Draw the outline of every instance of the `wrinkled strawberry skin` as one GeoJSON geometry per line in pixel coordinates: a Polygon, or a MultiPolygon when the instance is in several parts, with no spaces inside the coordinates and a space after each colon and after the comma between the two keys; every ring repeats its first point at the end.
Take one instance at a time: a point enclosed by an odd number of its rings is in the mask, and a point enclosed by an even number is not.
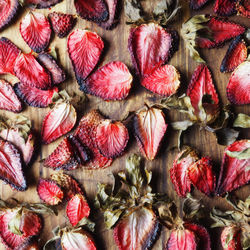
{"type": "Polygon", "coordinates": [[[28,211],[24,211],[22,217],[19,230],[23,233],[24,238],[25,237],[33,236],[35,235],[39,235],[42,229],[42,221],[41,216],[33,212],[28,211]]]}
{"type": "Polygon", "coordinates": [[[223,249],[228,250],[240,250],[242,249],[241,242],[241,230],[235,226],[228,226],[224,228],[221,234],[221,242],[223,249]],[[227,243],[227,240],[230,236],[231,234],[232,238],[231,241],[227,243]]]}
{"type": "Polygon", "coordinates": [[[222,16],[230,16],[236,13],[235,4],[237,0],[216,0],[213,9],[216,14],[222,16]]]}
{"type": "Polygon", "coordinates": [[[61,0],[27,0],[26,4],[31,5],[31,6],[36,8],[38,9],[42,9],[49,8],[63,1],[61,0]]]}
{"type": "Polygon", "coordinates": [[[209,1],[210,0],[190,0],[190,6],[193,10],[197,10],[200,9],[206,5],[209,1]]]}
{"type": "Polygon", "coordinates": [[[236,3],[236,9],[239,15],[246,16],[244,17],[250,18],[250,4],[249,0],[238,0],[236,3]]]}

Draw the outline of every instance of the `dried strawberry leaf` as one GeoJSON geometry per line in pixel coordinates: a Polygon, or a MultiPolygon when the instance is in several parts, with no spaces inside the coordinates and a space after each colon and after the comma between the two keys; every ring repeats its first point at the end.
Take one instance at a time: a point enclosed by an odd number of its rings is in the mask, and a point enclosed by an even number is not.
{"type": "Polygon", "coordinates": [[[136,23],[144,20],[144,16],[143,9],[141,5],[140,0],[125,0],[124,2],[124,6],[125,14],[127,18],[126,22],[129,24],[136,23]]]}
{"type": "Polygon", "coordinates": [[[199,218],[203,216],[204,215],[204,211],[203,210],[204,206],[201,202],[200,200],[196,199],[189,194],[187,194],[187,198],[185,200],[184,198],[182,210],[183,210],[183,216],[185,220],[189,221],[193,219],[194,217],[199,218]]]}
{"type": "Polygon", "coordinates": [[[44,246],[43,245],[43,250],[59,250],[63,249],[61,247],[61,240],[60,236],[56,236],[46,242],[44,246]]]}
{"type": "Polygon", "coordinates": [[[236,141],[239,135],[239,131],[233,130],[235,129],[227,128],[223,128],[218,130],[214,132],[216,133],[215,134],[217,139],[218,144],[223,145],[229,145],[236,141]]]}
{"type": "Polygon", "coordinates": [[[20,226],[22,214],[22,209],[19,209],[15,214],[9,222],[8,225],[9,232],[10,231],[15,234],[18,235],[22,235],[22,232],[20,230],[20,226]]]}
{"type": "Polygon", "coordinates": [[[247,159],[249,159],[250,157],[250,148],[246,148],[248,149],[245,149],[241,151],[236,151],[232,152],[228,150],[227,152],[226,150],[226,154],[232,158],[236,158],[240,160],[247,159]]]}
{"type": "Polygon", "coordinates": [[[250,128],[250,116],[249,116],[245,114],[240,113],[240,115],[239,113],[234,121],[233,126],[234,127],[249,128],[250,128]]]}

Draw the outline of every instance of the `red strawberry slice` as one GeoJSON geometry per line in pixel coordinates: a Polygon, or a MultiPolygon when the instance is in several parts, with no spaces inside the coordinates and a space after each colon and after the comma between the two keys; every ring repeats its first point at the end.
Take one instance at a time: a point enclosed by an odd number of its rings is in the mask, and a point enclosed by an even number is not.
{"type": "Polygon", "coordinates": [[[81,18],[98,23],[106,21],[108,19],[108,15],[109,15],[107,7],[104,1],[102,0],[74,0],[74,4],[76,9],[76,11],[80,16],[81,18]]]}
{"type": "Polygon", "coordinates": [[[236,3],[236,9],[239,15],[246,16],[244,17],[250,18],[250,1],[248,0],[238,0],[236,3]]]}
{"type": "Polygon", "coordinates": [[[218,47],[222,45],[227,41],[244,33],[245,32],[245,28],[241,25],[231,22],[224,20],[226,19],[221,19],[213,17],[212,17],[208,23],[207,26],[211,31],[213,38],[213,40],[209,40],[208,38],[197,38],[197,45],[201,48],[211,48],[218,47]]]}
{"type": "Polygon", "coordinates": [[[76,226],[83,218],[88,217],[90,213],[90,209],[88,204],[85,198],[82,194],[77,194],[71,198],[67,205],[66,210],[67,216],[72,226],[76,226]]]}
{"type": "Polygon", "coordinates": [[[56,85],[62,83],[66,78],[66,74],[62,68],[60,67],[59,66],[56,61],[52,56],[47,53],[41,53],[37,58],[37,59],[42,66],[51,74],[53,84],[56,85]]]}
{"type": "Polygon", "coordinates": [[[221,242],[223,249],[232,250],[239,250],[243,249],[241,245],[241,229],[235,226],[228,226],[224,228],[221,234],[221,242]]]}
{"type": "Polygon", "coordinates": [[[216,0],[213,9],[216,14],[222,16],[230,16],[234,14],[236,14],[236,8],[235,10],[236,4],[236,0],[216,0]]]}
{"type": "Polygon", "coordinates": [[[31,87],[27,85],[21,83],[17,83],[14,85],[14,89],[16,93],[24,102],[30,106],[42,108],[48,107],[47,106],[52,103],[52,98],[54,94],[54,93],[58,92],[58,88],[56,87],[55,87],[52,89],[48,90],[44,90],[38,89],[34,87],[31,87]]]}
{"type": "Polygon", "coordinates": [[[38,9],[49,8],[63,1],[61,0],[26,0],[25,3],[26,4],[30,6],[38,9]]]}
{"type": "Polygon", "coordinates": [[[227,87],[227,96],[230,102],[234,104],[241,105],[246,104],[250,104],[250,62],[246,61],[239,65],[233,72],[229,80],[227,87]]]}
{"type": "Polygon", "coordinates": [[[105,100],[120,100],[124,99],[128,96],[131,86],[133,78],[125,64],[119,61],[111,62],[100,68],[95,72],[82,84],[80,88],[86,92],[101,98],[105,100]]]}
{"type": "Polygon", "coordinates": [[[239,36],[233,40],[230,45],[222,62],[220,69],[221,72],[231,72],[239,65],[244,62],[247,58],[247,48],[245,43],[241,36],[239,36]]]}
{"type": "Polygon", "coordinates": [[[208,0],[190,0],[190,6],[193,10],[197,10],[203,7],[203,5],[204,7],[206,3],[210,1],[208,0]]]}
{"type": "Polygon", "coordinates": [[[141,82],[142,86],[154,93],[164,96],[170,96],[176,93],[180,85],[180,75],[179,73],[174,66],[170,65],[165,65],[156,69],[153,73],[148,76],[144,77],[142,81],[141,82]]]}
{"type": "Polygon", "coordinates": [[[189,148],[185,149],[177,155],[170,170],[170,174],[171,180],[178,195],[182,197],[186,197],[187,193],[191,192],[191,183],[188,176],[188,170],[198,159],[198,157],[195,151],[189,148]]]}
{"type": "Polygon", "coordinates": [[[41,89],[46,89],[50,88],[51,84],[51,77],[49,73],[39,64],[35,57],[31,54],[25,54],[21,53],[17,58],[15,63],[14,70],[15,74],[19,79],[22,83],[27,85],[41,89]]]}
{"type": "Polygon", "coordinates": [[[12,87],[9,83],[4,80],[1,80],[0,78],[0,109],[8,110],[10,111],[17,112],[21,112],[22,110],[22,105],[20,101],[14,91],[12,87]]]}
{"type": "Polygon", "coordinates": [[[157,220],[156,216],[153,211],[144,207],[138,209],[123,217],[114,228],[113,236],[116,243],[120,250],[131,249],[149,249],[153,244],[159,230],[159,224],[157,220]]]}
{"type": "Polygon", "coordinates": [[[149,160],[153,160],[156,156],[160,146],[160,144],[167,129],[167,125],[165,121],[165,116],[161,109],[156,108],[152,107],[146,107],[137,113],[134,118],[134,130],[137,143],[143,155],[149,160]]]}
{"type": "Polygon", "coordinates": [[[104,120],[97,126],[96,139],[98,148],[103,156],[110,158],[115,158],[121,154],[125,150],[129,138],[129,134],[127,128],[121,122],[115,121],[117,122],[113,122],[110,120],[104,120]]]}
{"type": "Polygon", "coordinates": [[[50,40],[51,32],[50,24],[48,20],[43,14],[35,12],[30,12],[21,20],[20,25],[20,31],[21,35],[24,40],[32,50],[38,53],[45,50],[48,46],[50,40]]]}
{"type": "Polygon", "coordinates": [[[26,190],[27,187],[25,178],[23,174],[21,156],[19,152],[15,146],[11,143],[0,139],[0,179],[9,184],[15,189],[22,191],[26,190]]]}
{"type": "Polygon", "coordinates": [[[97,130],[98,125],[103,121],[103,118],[97,110],[93,110],[90,112],[85,116],[83,116],[74,134],[75,137],[84,145],[85,145],[90,152],[91,158],[84,166],[85,168],[90,169],[95,169],[104,168],[110,166],[112,162],[111,158],[104,157],[99,151],[99,150],[97,146],[96,136],[97,130]]]}
{"type": "Polygon", "coordinates": [[[52,27],[52,28],[56,35],[60,38],[66,37],[70,32],[73,28],[76,22],[74,15],[61,13],[62,12],[56,12],[54,11],[47,16],[49,17],[52,27]]]}
{"type": "Polygon", "coordinates": [[[56,104],[52,110],[46,115],[43,121],[41,135],[42,133],[42,139],[45,144],[48,144],[54,141],[63,135],[69,132],[74,126],[76,122],[77,115],[75,109],[72,104],[66,102],[62,102],[57,104],[56,104]]]}
{"type": "Polygon", "coordinates": [[[130,30],[130,34],[128,42],[128,48],[131,56],[132,62],[136,70],[138,75],[143,76],[151,74],[153,71],[165,63],[169,60],[171,55],[172,41],[171,33],[170,33],[159,25],[154,23],[150,23],[148,24],[144,24],[130,30]]]}
{"type": "Polygon", "coordinates": [[[37,192],[41,200],[43,200],[46,204],[51,205],[58,205],[62,200],[64,195],[62,190],[60,186],[57,185],[57,183],[51,180],[47,179],[40,179],[38,184],[37,187],[37,192]]]}
{"type": "Polygon", "coordinates": [[[209,196],[213,194],[215,189],[216,179],[212,169],[211,159],[209,158],[203,157],[198,161],[191,165],[188,169],[188,176],[193,185],[200,191],[209,196]]]}
{"type": "Polygon", "coordinates": [[[69,35],[67,44],[68,52],[70,58],[74,69],[77,80],[80,86],[82,83],[89,75],[93,70],[97,64],[104,47],[104,44],[101,38],[96,33],[86,30],[78,30],[80,29],[74,31],[69,35]]]}
{"type": "Polygon", "coordinates": [[[20,5],[18,0],[5,0],[0,2],[0,31],[4,29],[7,25],[9,25],[11,21],[15,18],[17,14],[19,9],[20,9],[20,5]]]}
{"type": "Polygon", "coordinates": [[[249,168],[247,171],[247,168],[250,164],[250,158],[245,157],[245,159],[240,159],[229,156],[228,153],[235,153],[246,150],[249,150],[250,146],[250,140],[241,140],[235,142],[229,146],[225,149],[222,164],[220,171],[220,174],[217,187],[217,191],[216,191],[218,195],[222,195],[227,192],[231,192],[231,191],[240,187],[246,184],[250,181],[250,173],[249,168]]]}
{"type": "Polygon", "coordinates": [[[14,75],[14,66],[16,59],[20,52],[20,49],[8,39],[4,37],[3,36],[0,40],[0,74],[5,74],[9,73],[13,75],[14,75]]]}

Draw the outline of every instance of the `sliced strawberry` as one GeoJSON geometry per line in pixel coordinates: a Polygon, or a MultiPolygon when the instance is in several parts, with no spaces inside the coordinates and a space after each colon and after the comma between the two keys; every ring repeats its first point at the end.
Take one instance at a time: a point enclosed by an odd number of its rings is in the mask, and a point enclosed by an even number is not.
{"type": "Polygon", "coordinates": [[[86,92],[101,98],[105,100],[120,100],[124,99],[128,96],[131,86],[133,78],[125,64],[119,61],[115,61],[107,64],[100,68],[95,72],[82,84],[80,88],[86,92]]]}
{"type": "Polygon", "coordinates": [[[28,237],[23,244],[19,245],[18,248],[19,249],[13,249],[16,250],[40,250],[40,249],[37,237],[33,236],[29,237],[28,237]]]}
{"type": "Polygon", "coordinates": [[[238,0],[236,4],[236,9],[239,15],[246,16],[244,17],[250,18],[250,1],[248,0],[238,0]]]}
{"type": "Polygon", "coordinates": [[[241,36],[239,36],[233,40],[230,45],[222,62],[220,69],[221,72],[231,72],[239,65],[244,62],[247,58],[247,48],[245,43],[241,36]]]}
{"type": "Polygon", "coordinates": [[[86,30],[78,30],[80,29],[74,31],[69,35],[67,44],[68,52],[70,58],[74,69],[77,80],[80,86],[83,82],[89,75],[93,70],[97,64],[104,47],[104,44],[101,38],[96,33],[86,30]]]}
{"type": "Polygon", "coordinates": [[[30,5],[33,7],[37,8],[38,9],[49,8],[63,1],[61,0],[26,0],[25,3],[25,4],[30,5]]]}
{"type": "Polygon", "coordinates": [[[214,17],[212,17],[208,23],[207,26],[211,31],[213,38],[213,40],[209,40],[208,38],[199,38],[197,39],[197,43],[200,48],[211,48],[218,47],[223,44],[227,41],[244,33],[245,32],[245,28],[241,25],[231,22],[224,20],[226,19],[221,19],[214,17]]]}
{"type": "Polygon", "coordinates": [[[106,21],[108,19],[108,15],[109,15],[107,7],[104,1],[102,0],[74,0],[74,4],[76,9],[76,11],[80,16],[82,18],[87,20],[96,22],[98,23],[106,21]]]}
{"type": "Polygon", "coordinates": [[[227,96],[230,102],[234,104],[241,105],[246,104],[250,104],[250,62],[246,61],[239,65],[233,72],[229,80],[227,87],[227,96]]]}
{"type": "Polygon", "coordinates": [[[234,14],[236,14],[236,8],[235,10],[236,4],[236,0],[216,0],[213,9],[216,14],[222,16],[230,16],[234,14]]]}
{"type": "Polygon", "coordinates": [[[13,75],[14,75],[14,66],[16,59],[20,52],[20,49],[8,39],[4,37],[3,36],[0,40],[0,74],[5,74],[9,73],[13,75]]]}
{"type": "Polygon", "coordinates": [[[203,5],[204,7],[206,3],[210,1],[208,0],[190,0],[190,6],[193,10],[197,10],[203,7],[203,5]]]}
{"type": "Polygon", "coordinates": [[[51,84],[51,77],[49,73],[39,64],[35,57],[31,54],[25,54],[21,53],[17,58],[15,63],[14,70],[15,74],[19,79],[22,83],[27,85],[41,89],[46,89],[50,88],[51,84]]]}
{"type": "Polygon", "coordinates": [[[150,23],[148,24],[144,24],[130,30],[130,34],[128,42],[128,47],[132,60],[132,62],[136,70],[138,75],[143,76],[151,74],[153,71],[165,63],[169,60],[171,55],[172,41],[171,33],[170,33],[159,25],[154,23],[150,23]]]}
{"type": "Polygon", "coordinates": [[[250,140],[241,140],[235,142],[229,146],[225,149],[222,164],[220,171],[220,174],[217,187],[217,191],[216,191],[218,195],[222,195],[227,192],[231,192],[231,191],[240,187],[246,184],[250,181],[250,171],[246,169],[250,164],[250,158],[245,157],[244,159],[239,159],[236,157],[231,157],[227,154],[234,153],[235,153],[246,150],[250,148],[250,140]]]}
{"type": "Polygon", "coordinates": [[[49,17],[52,27],[52,28],[56,35],[60,38],[66,37],[70,32],[73,28],[75,24],[76,20],[74,16],[75,15],[60,13],[62,12],[56,12],[54,11],[47,16],[49,17]]]}
{"type": "Polygon", "coordinates": [[[52,88],[54,89],[47,90],[43,90],[20,83],[16,83],[14,86],[14,89],[16,93],[24,102],[30,106],[42,108],[48,107],[47,106],[52,103],[52,98],[54,94],[54,93],[58,92],[58,88],[56,87],[52,88]]]}
{"type": "Polygon", "coordinates": [[[30,12],[21,20],[20,25],[20,31],[21,35],[24,40],[32,50],[38,53],[45,50],[48,46],[50,40],[51,32],[50,24],[48,20],[43,14],[35,12],[30,12]]]}
{"type": "Polygon", "coordinates": [[[176,93],[180,85],[180,75],[179,73],[174,66],[170,65],[165,65],[160,67],[153,71],[153,73],[148,76],[144,77],[142,81],[141,82],[142,86],[143,86],[154,93],[164,96],[170,96],[176,93]]]}
{"type": "Polygon", "coordinates": [[[159,230],[159,224],[157,220],[156,216],[153,211],[144,207],[135,210],[124,217],[117,224],[114,229],[113,235],[116,243],[120,250],[131,249],[149,249],[153,244],[159,230]]]}
{"type": "Polygon", "coordinates": [[[0,79],[0,109],[2,109],[15,112],[21,112],[22,110],[22,105],[20,101],[14,91],[12,87],[7,81],[3,80],[0,79]]]}
{"type": "Polygon", "coordinates": [[[62,190],[60,186],[57,185],[57,183],[51,180],[47,179],[40,179],[38,184],[37,187],[37,192],[41,200],[43,200],[46,204],[51,205],[58,205],[62,200],[64,195],[62,190]]]}
{"type": "Polygon", "coordinates": [[[161,109],[153,107],[146,107],[137,113],[134,118],[134,130],[136,139],[139,147],[143,155],[145,155],[148,160],[153,160],[156,156],[160,146],[160,144],[167,129],[167,125],[165,121],[165,116],[161,109]]]}
{"type": "Polygon", "coordinates": [[[96,134],[96,138],[98,149],[100,150],[101,154],[109,158],[115,158],[121,154],[125,149],[129,138],[129,134],[127,128],[121,122],[115,121],[117,122],[111,122],[113,121],[106,119],[108,120],[104,120],[98,125],[96,134]]]}
{"type": "Polygon", "coordinates": [[[187,193],[191,192],[191,183],[188,176],[188,170],[198,159],[198,157],[195,151],[189,148],[185,149],[177,155],[170,170],[170,176],[175,189],[178,195],[182,197],[186,197],[187,193]]]}
{"type": "Polygon", "coordinates": [[[228,250],[239,250],[243,249],[241,245],[241,229],[235,226],[228,226],[224,228],[221,234],[221,242],[223,249],[228,250]]]}

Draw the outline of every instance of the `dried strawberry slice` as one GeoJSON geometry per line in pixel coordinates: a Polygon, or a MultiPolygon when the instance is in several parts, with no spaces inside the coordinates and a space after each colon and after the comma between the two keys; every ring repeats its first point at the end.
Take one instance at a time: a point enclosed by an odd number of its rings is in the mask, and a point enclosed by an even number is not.
{"type": "Polygon", "coordinates": [[[249,150],[250,146],[250,140],[241,140],[235,142],[229,146],[225,149],[219,178],[216,192],[217,192],[218,195],[222,195],[227,192],[229,192],[246,184],[250,181],[250,171],[246,169],[250,164],[250,158],[246,156],[246,157],[242,159],[238,159],[237,157],[241,157],[236,155],[235,157],[231,154],[237,154],[237,152],[240,152],[245,150],[249,150]],[[233,156],[229,156],[229,154],[231,155],[233,156]]]}
{"type": "Polygon", "coordinates": [[[246,61],[239,65],[233,72],[229,80],[227,87],[227,96],[230,102],[234,104],[241,105],[246,104],[250,104],[250,76],[249,78],[250,72],[250,62],[246,61]]]}
{"type": "Polygon", "coordinates": [[[223,249],[234,250],[239,250],[243,249],[241,245],[241,229],[235,226],[228,226],[224,228],[221,234],[221,242],[223,249]]]}
{"type": "Polygon", "coordinates": [[[25,3],[27,5],[29,5],[38,9],[50,8],[51,7],[63,1],[61,0],[26,0],[25,3]]]}
{"type": "Polygon", "coordinates": [[[250,1],[248,0],[238,0],[236,3],[236,9],[239,15],[246,16],[244,17],[250,18],[250,1]]]}
{"type": "Polygon", "coordinates": [[[93,70],[97,64],[104,47],[104,44],[101,38],[96,33],[86,30],[78,30],[80,29],[74,31],[69,35],[67,44],[68,52],[70,58],[75,72],[76,78],[80,86],[83,82],[89,75],[93,70]]]}
{"type": "Polygon", "coordinates": [[[3,36],[0,40],[0,74],[5,74],[9,73],[13,75],[14,75],[14,66],[16,59],[20,52],[20,49],[8,39],[4,37],[3,36]]]}
{"type": "Polygon", "coordinates": [[[152,160],[155,158],[160,146],[160,144],[167,129],[167,125],[165,121],[165,116],[161,109],[154,107],[146,107],[137,113],[134,118],[134,130],[136,139],[139,147],[143,155],[145,155],[148,160],[152,160]]]}
{"type": "Polygon", "coordinates": [[[17,112],[21,112],[22,110],[22,105],[20,101],[14,91],[12,87],[9,83],[4,80],[1,80],[0,78],[0,109],[8,110],[10,111],[17,112]]]}
{"type": "Polygon", "coordinates": [[[143,24],[137,27],[130,30],[130,34],[128,42],[128,48],[131,56],[132,62],[136,70],[138,75],[143,76],[151,74],[153,71],[165,63],[169,60],[171,55],[172,43],[173,43],[171,33],[166,30],[159,25],[154,23],[150,23],[148,24],[143,24]]]}
{"type": "Polygon", "coordinates": [[[180,85],[180,75],[179,73],[174,66],[170,65],[165,65],[160,67],[153,71],[153,73],[148,76],[144,77],[141,82],[142,86],[151,91],[154,93],[164,96],[170,96],[176,93],[180,85]]]}
{"type": "Polygon", "coordinates": [[[31,54],[25,54],[21,53],[17,58],[15,63],[14,70],[15,74],[19,79],[22,83],[32,87],[35,87],[41,89],[46,89],[50,88],[51,84],[51,77],[49,73],[39,64],[35,57],[31,54]]]}
{"type": "Polygon", "coordinates": [[[120,155],[125,150],[129,138],[129,134],[127,129],[121,122],[115,121],[117,122],[111,122],[113,121],[106,119],[108,120],[104,120],[98,125],[96,133],[96,139],[98,148],[103,156],[110,158],[114,158],[120,155]]]}
{"type": "Polygon", "coordinates": [[[204,7],[206,3],[210,1],[208,0],[190,0],[190,6],[193,10],[197,10],[203,7],[203,5],[204,7]]]}
{"type": "Polygon", "coordinates": [[[95,72],[82,84],[80,88],[86,92],[101,98],[105,100],[120,100],[124,99],[128,96],[131,86],[133,78],[125,64],[119,61],[115,61],[107,64],[100,68],[95,72]]]}
{"type": "Polygon", "coordinates": [[[50,40],[51,32],[50,24],[48,20],[43,14],[35,12],[30,12],[21,20],[20,25],[20,31],[21,35],[24,40],[32,50],[38,53],[45,50],[48,46],[50,40]]]}
{"type": "Polygon", "coordinates": [[[222,16],[228,16],[236,14],[236,8],[235,10],[236,4],[236,0],[216,0],[213,9],[216,14],[222,16]]]}
{"type": "Polygon", "coordinates": [[[19,244],[18,249],[13,249],[16,250],[40,250],[39,244],[38,242],[38,238],[35,236],[31,236],[27,238],[26,238],[25,242],[23,242],[20,246],[19,244]]]}
{"type": "Polygon", "coordinates": [[[80,16],[81,18],[98,23],[106,21],[108,18],[108,10],[106,5],[104,1],[102,0],[74,0],[76,11],[80,16]]]}
{"type": "Polygon", "coordinates": [[[153,211],[144,207],[140,207],[142,208],[137,209],[129,214],[122,218],[115,227],[113,233],[115,241],[120,250],[131,249],[149,249],[153,244],[159,230],[159,224],[157,220],[156,216],[153,211]]]}

